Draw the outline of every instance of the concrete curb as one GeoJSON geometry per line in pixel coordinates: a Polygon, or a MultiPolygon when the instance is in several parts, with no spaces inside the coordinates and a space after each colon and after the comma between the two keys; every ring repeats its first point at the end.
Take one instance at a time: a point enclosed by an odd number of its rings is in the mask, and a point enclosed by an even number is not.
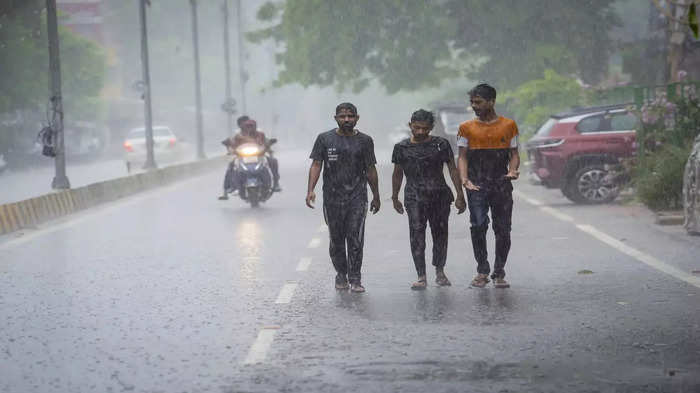
{"type": "Polygon", "coordinates": [[[659,225],[683,225],[685,220],[685,215],[684,217],[683,211],[660,211],[655,213],[655,223],[659,225]]]}
{"type": "Polygon", "coordinates": [[[221,156],[210,159],[175,165],[152,171],[104,181],[73,189],[65,190],[43,195],[17,202],[0,205],[0,235],[7,234],[26,228],[31,228],[45,222],[141,192],[163,186],[216,169],[223,169],[227,160],[227,156],[221,156]]]}

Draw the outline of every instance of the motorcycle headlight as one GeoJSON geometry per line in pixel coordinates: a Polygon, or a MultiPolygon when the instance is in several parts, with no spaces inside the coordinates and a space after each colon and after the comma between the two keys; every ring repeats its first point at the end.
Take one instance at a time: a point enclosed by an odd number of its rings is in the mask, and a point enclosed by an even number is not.
{"type": "Polygon", "coordinates": [[[256,146],[245,146],[237,149],[237,153],[242,156],[253,156],[259,154],[260,150],[260,148],[256,146]]]}

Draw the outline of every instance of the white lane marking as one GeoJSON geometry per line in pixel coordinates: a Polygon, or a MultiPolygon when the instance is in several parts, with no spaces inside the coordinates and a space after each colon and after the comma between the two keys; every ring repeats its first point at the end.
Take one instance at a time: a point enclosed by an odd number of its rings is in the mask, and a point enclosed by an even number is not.
{"type": "Polygon", "coordinates": [[[192,180],[197,180],[200,176],[171,185],[153,190],[145,191],[139,195],[138,194],[119,200],[112,201],[105,204],[84,210],[71,215],[64,216],[40,225],[35,229],[23,229],[16,233],[8,236],[21,236],[0,243],[0,250],[7,250],[31,241],[39,237],[77,226],[82,223],[101,217],[119,209],[133,205],[148,199],[160,196],[163,194],[188,185],[192,180]]]}
{"type": "Polygon", "coordinates": [[[286,282],[282,288],[275,302],[277,304],[289,304],[299,283],[296,282],[286,282]]]}
{"type": "Polygon", "coordinates": [[[661,272],[697,287],[700,288],[700,278],[686,273],[672,266],[665,263],[654,257],[627,245],[622,242],[590,225],[578,224],[574,222],[573,218],[550,207],[542,206],[541,202],[528,197],[521,192],[517,192],[517,196],[523,199],[529,203],[539,207],[539,209],[561,220],[569,222],[573,224],[580,230],[592,236],[598,240],[635,259],[661,272]]]}
{"type": "Polygon", "coordinates": [[[544,204],[543,203],[526,195],[519,191],[515,190],[512,192],[518,197],[535,206],[541,206],[544,204]]]}
{"type": "Polygon", "coordinates": [[[265,360],[268,351],[274,339],[274,337],[279,327],[266,327],[260,331],[255,341],[251,347],[246,358],[243,363],[247,365],[261,363],[265,360]]]}
{"type": "Polygon", "coordinates": [[[302,257],[300,260],[296,269],[296,271],[307,271],[309,267],[312,260],[312,258],[308,257],[302,257]]]}
{"type": "Polygon", "coordinates": [[[321,243],[321,239],[316,237],[316,238],[311,239],[311,240],[308,245],[308,248],[317,248],[319,247],[321,243]]]}
{"type": "Polygon", "coordinates": [[[690,275],[651,256],[629,246],[590,225],[576,225],[577,228],[589,234],[599,240],[622,252],[655,269],[683,281],[700,288],[700,278],[690,275]]]}
{"type": "Polygon", "coordinates": [[[563,221],[570,222],[574,223],[574,219],[572,217],[565,214],[553,208],[545,206],[540,206],[539,209],[563,221]]]}

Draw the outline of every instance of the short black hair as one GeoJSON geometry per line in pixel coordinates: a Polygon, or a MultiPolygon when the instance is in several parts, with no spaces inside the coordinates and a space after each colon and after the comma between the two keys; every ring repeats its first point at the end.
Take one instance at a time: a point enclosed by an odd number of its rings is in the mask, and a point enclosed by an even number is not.
{"type": "Polygon", "coordinates": [[[357,115],[357,109],[355,105],[351,103],[347,102],[346,102],[339,104],[336,108],[336,116],[342,109],[348,110],[354,114],[357,115]]]}
{"type": "Polygon", "coordinates": [[[249,120],[249,116],[245,115],[244,115],[237,118],[237,124],[240,128],[244,122],[248,120],[249,120]]]}
{"type": "Polygon", "coordinates": [[[411,119],[410,122],[426,122],[433,126],[435,120],[434,115],[431,111],[423,110],[425,109],[420,109],[412,113],[411,119]]]}
{"type": "Polygon", "coordinates": [[[481,83],[471,89],[468,93],[470,98],[473,97],[478,96],[488,101],[495,101],[497,93],[496,94],[496,89],[487,83],[481,83]]]}

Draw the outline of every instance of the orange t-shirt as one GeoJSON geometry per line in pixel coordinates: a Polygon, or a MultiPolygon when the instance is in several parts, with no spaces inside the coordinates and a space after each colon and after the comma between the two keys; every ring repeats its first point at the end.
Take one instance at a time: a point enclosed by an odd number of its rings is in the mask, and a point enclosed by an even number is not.
{"type": "Polygon", "coordinates": [[[516,123],[511,119],[500,116],[495,122],[485,123],[475,119],[462,123],[459,128],[457,145],[468,149],[467,159],[468,163],[468,176],[472,182],[480,186],[495,184],[499,185],[505,182],[504,178],[507,173],[509,161],[511,157],[511,150],[518,148],[518,129],[516,123]]]}
{"type": "Polygon", "coordinates": [[[465,147],[472,149],[502,149],[517,148],[517,143],[518,129],[514,120],[501,116],[495,121],[488,124],[477,119],[473,119],[463,123],[459,126],[458,141],[458,146],[465,147]]]}

